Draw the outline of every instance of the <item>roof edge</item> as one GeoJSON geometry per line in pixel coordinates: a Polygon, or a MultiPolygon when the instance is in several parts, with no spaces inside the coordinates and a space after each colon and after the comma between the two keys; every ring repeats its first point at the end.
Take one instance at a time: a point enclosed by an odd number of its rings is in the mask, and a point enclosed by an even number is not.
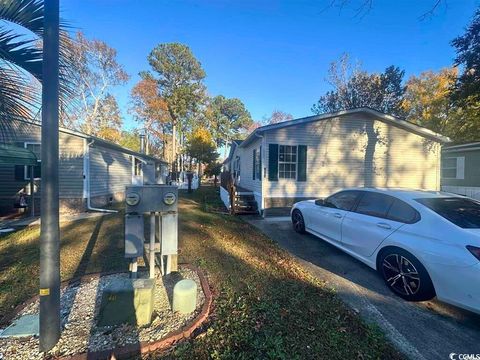
{"type": "Polygon", "coordinates": [[[426,128],[391,115],[386,114],[374,109],[367,107],[358,108],[323,114],[310,116],[291,120],[275,124],[265,125],[254,130],[239,146],[244,147],[251,143],[255,134],[261,133],[286,127],[305,124],[308,123],[332,118],[361,113],[369,114],[387,122],[394,124],[407,129],[420,135],[431,138],[441,143],[447,143],[451,142],[451,139],[426,128]]]}
{"type": "MultiPolygon", "coordinates": [[[[143,158],[147,158],[155,161],[164,163],[165,164],[169,164],[165,160],[158,158],[129,149],[122,146],[101,138],[74,130],[69,129],[59,126],[59,132],[79,137],[85,139],[103,143],[104,145],[121,151],[130,155],[131,155],[143,158]]],[[[12,121],[19,121],[28,124],[36,126],[41,127],[41,123],[27,120],[23,119],[16,118],[12,121]]]]}

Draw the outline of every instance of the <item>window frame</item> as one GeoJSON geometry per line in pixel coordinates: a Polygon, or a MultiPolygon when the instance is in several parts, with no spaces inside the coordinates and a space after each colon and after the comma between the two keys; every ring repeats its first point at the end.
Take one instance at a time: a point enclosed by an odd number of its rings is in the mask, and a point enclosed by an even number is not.
{"type": "Polygon", "coordinates": [[[443,179],[450,180],[464,180],[465,178],[465,156],[449,156],[443,158],[441,164],[441,176],[443,179]],[[452,170],[454,169],[455,171],[455,175],[454,177],[450,177],[444,176],[444,170],[452,170]],[[445,165],[447,160],[451,160],[449,159],[455,159],[455,167],[451,166],[447,167],[445,165]],[[462,172],[460,178],[459,175],[459,159],[463,159],[463,167],[462,172]]]}
{"type": "Polygon", "coordinates": [[[404,224],[413,224],[418,222],[421,218],[419,211],[405,201],[398,198],[392,195],[388,194],[384,194],[380,192],[360,190],[357,190],[361,193],[354,207],[351,211],[356,213],[362,215],[368,216],[380,219],[384,219],[404,224]],[[358,206],[365,195],[370,193],[379,194],[379,195],[388,197],[393,199],[392,203],[391,203],[384,216],[380,216],[362,213],[357,211],[358,206]],[[400,221],[389,217],[389,213],[391,209],[396,201],[401,202],[405,204],[414,210],[416,216],[412,221],[408,222],[400,221]]]}
{"type": "MultiPolygon", "coordinates": [[[[30,181],[30,166],[25,165],[24,168],[24,180],[26,181],[30,181]]],[[[28,149],[28,145],[39,145],[40,147],[40,152],[41,150],[41,142],[24,142],[24,148],[27,149],[28,149]]],[[[33,181],[37,181],[41,180],[41,176],[39,177],[34,177],[33,181]]],[[[37,161],[38,165],[35,166],[41,166],[41,159],[38,159],[37,157],[37,161]]]]}
{"type": "MultiPolygon", "coordinates": [[[[287,180],[292,180],[297,181],[298,173],[298,145],[282,145],[278,144],[278,179],[287,180]],[[295,162],[291,161],[282,161],[280,160],[281,150],[282,147],[286,148],[287,147],[291,148],[295,148],[295,162]],[[281,164],[286,165],[284,164],[288,164],[290,165],[294,164],[295,168],[294,172],[295,176],[294,178],[290,177],[281,177],[280,174],[280,166],[281,164]]],[[[290,156],[294,154],[292,153],[291,152],[290,156]]],[[[282,172],[285,174],[285,171],[282,172]]],[[[286,154],[284,151],[284,155],[286,154]]],[[[291,173],[291,171],[288,172],[291,173]]]]}
{"type": "Polygon", "coordinates": [[[355,210],[360,200],[363,196],[363,194],[361,190],[342,190],[327,197],[324,201],[324,206],[330,208],[345,211],[351,212],[355,210]],[[329,199],[333,197],[345,193],[356,193],[356,198],[350,210],[341,209],[336,207],[330,206],[328,206],[328,199],[329,199]]]}
{"type": "Polygon", "coordinates": [[[418,222],[421,218],[421,216],[418,210],[413,207],[413,206],[402,200],[395,197],[394,196],[395,200],[394,201],[387,212],[387,219],[393,221],[398,222],[404,224],[413,224],[418,222]],[[412,220],[407,222],[394,219],[390,217],[390,212],[395,202],[403,203],[412,209],[413,209],[415,215],[413,219],[412,220]]]}

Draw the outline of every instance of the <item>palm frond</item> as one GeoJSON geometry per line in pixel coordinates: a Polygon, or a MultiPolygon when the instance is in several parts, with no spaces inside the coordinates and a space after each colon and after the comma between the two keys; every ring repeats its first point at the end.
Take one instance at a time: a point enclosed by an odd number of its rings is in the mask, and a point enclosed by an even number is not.
{"type": "Polygon", "coordinates": [[[44,5],[42,0],[0,0],[0,19],[14,23],[32,32],[41,38],[43,37],[44,27],[43,19],[44,17],[44,5]]]}
{"type": "MultiPolygon", "coordinates": [[[[10,74],[14,71],[16,66],[19,73],[23,70],[27,71],[41,83],[42,81],[42,52],[41,43],[44,31],[44,1],[40,0],[0,0],[0,19],[17,25],[22,27],[34,34],[36,38],[32,38],[20,33],[0,27],[0,60],[3,60],[3,70],[5,70],[5,64],[13,65],[10,69],[10,74]]],[[[66,31],[67,25],[61,22],[60,37],[60,99],[61,105],[65,108],[69,107],[76,90],[71,80],[71,62],[72,56],[69,49],[68,43],[70,40],[66,31]]],[[[11,80],[18,80],[24,78],[20,73],[15,77],[10,77],[11,80]]],[[[19,90],[23,90],[25,83],[18,83],[17,85],[19,90]]],[[[24,107],[19,103],[18,111],[24,113],[24,107]]],[[[12,88],[8,88],[4,95],[8,94],[12,95],[12,88]]],[[[22,94],[11,98],[12,101],[19,100],[22,94]]],[[[2,83],[0,80],[0,87],[2,83]]]]}
{"type": "Polygon", "coordinates": [[[38,109],[40,102],[40,96],[38,95],[38,91],[32,84],[28,82],[28,78],[24,75],[15,70],[0,67],[0,116],[3,117],[10,115],[18,117],[31,117],[32,113],[38,109]]]}
{"type": "Polygon", "coordinates": [[[18,34],[16,34],[11,30],[6,30],[0,29],[0,59],[15,65],[27,71],[37,78],[41,77],[42,69],[42,51],[36,47],[32,40],[22,40],[18,41],[18,34]]]}

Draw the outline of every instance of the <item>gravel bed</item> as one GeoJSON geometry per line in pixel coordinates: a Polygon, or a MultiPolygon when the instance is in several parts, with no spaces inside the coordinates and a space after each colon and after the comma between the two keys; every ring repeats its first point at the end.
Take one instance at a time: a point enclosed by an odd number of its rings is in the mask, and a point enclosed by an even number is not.
{"type": "MultiPolygon", "coordinates": [[[[157,276],[156,281],[155,302],[151,325],[138,328],[129,324],[124,324],[113,326],[96,327],[96,318],[101,300],[102,293],[106,286],[113,281],[123,278],[128,278],[129,274],[115,274],[93,279],[82,284],[70,285],[63,289],[61,295],[62,334],[57,345],[47,355],[60,356],[71,355],[91,351],[100,351],[137,343],[141,341],[151,342],[162,339],[170,332],[181,328],[198,315],[205,300],[200,281],[196,272],[188,268],[180,268],[178,273],[172,273],[165,277],[157,276]],[[185,315],[172,312],[169,296],[173,295],[173,287],[180,279],[193,279],[197,284],[197,308],[195,312],[185,315]]],[[[46,354],[39,352],[39,342],[37,337],[17,339],[13,338],[6,339],[0,338],[0,360],[13,359],[42,359],[46,354]]],[[[15,320],[21,316],[29,314],[37,314],[39,310],[39,300],[30,304],[19,313],[15,320]]],[[[138,277],[147,278],[149,274],[145,273],[138,277]]]]}

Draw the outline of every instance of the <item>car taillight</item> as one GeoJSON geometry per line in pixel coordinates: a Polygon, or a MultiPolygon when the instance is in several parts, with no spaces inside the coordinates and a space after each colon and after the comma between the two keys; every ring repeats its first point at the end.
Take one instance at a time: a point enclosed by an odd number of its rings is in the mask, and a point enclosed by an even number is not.
{"type": "Polygon", "coordinates": [[[480,259],[480,248],[475,246],[467,245],[466,247],[479,261],[480,259]]]}

